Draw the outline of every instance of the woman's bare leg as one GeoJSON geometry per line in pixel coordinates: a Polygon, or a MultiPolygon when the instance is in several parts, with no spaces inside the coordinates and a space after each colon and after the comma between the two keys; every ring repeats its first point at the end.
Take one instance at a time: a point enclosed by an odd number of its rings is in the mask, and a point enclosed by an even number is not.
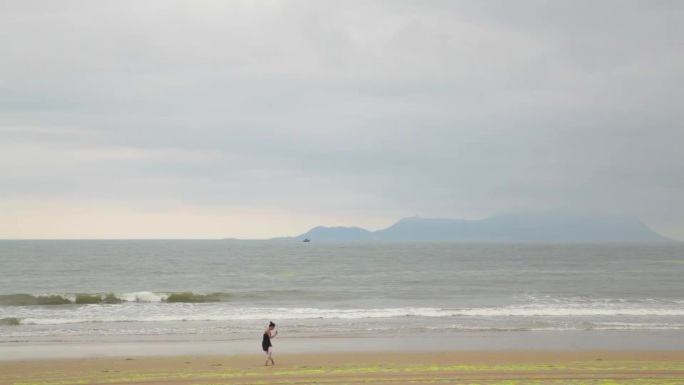
{"type": "Polygon", "coordinates": [[[272,347],[273,346],[269,347],[267,353],[266,351],[267,356],[266,363],[265,361],[265,366],[268,366],[269,359],[272,364],[272,365],[276,365],[275,364],[272,357],[272,347]]]}

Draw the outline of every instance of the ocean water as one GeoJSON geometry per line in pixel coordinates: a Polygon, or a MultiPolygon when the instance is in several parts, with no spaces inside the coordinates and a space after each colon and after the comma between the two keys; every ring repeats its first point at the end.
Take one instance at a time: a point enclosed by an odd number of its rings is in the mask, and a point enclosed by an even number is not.
{"type": "Polygon", "coordinates": [[[261,333],[270,320],[291,335],[357,335],[365,333],[400,333],[529,331],[550,330],[684,330],[684,244],[479,244],[457,243],[313,243],[262,241],[120,241],[0,241],[0,341],[49,340],[95,336],[125,336],[133,339],[144,336],[163,336],[223,334],[252,336],[261,333]]]}

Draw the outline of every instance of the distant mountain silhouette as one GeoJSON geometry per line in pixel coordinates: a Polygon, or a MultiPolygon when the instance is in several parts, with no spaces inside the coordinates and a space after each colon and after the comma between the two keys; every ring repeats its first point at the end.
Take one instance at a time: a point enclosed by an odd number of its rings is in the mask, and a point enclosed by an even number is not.
{"type": "Polygon", "coordinates": [[[519,213],[491,217],[479,220],[449,219],[438,219],[414,217],[402,219],[385,229],[372,232],[358,227],[327,227],[319,226],[301,235],[285,239],[320,241],[364,241],[368,240],[391,241],[479,241],[502,242],[660,242],[673,241],[655,232],[638,219],[628,217],[608,216],[574,213],[519,213]]]}
{"type": "Polygon", "coordinates": [[[301,236],[295,238],[300,239],[331,240],[338,241],[363,240],[373,240],[373,233],[364,229],[356,227],[331,227],[317,226],[301,236]]]}

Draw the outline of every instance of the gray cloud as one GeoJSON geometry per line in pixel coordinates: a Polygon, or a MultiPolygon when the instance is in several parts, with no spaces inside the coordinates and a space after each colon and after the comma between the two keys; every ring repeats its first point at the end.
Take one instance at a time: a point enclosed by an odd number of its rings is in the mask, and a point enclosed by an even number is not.
{"type": "Polygon", "coordinates": [[[684,239],[684,178],[682,90],[684,85],[684,7],[678,1],[546,2],[468,1],[154,2],[16,2],[0,4],[0,196],[7,200],[59,197],[111,201],[132,205],[156,201],[179,201],[207,207],[277,207],[295,213],[352,218],[361,226],[368,216],[390,222],[401,216],[477,217],[513,210],[568,208],[636,215],[666,234],[684,239]]]}

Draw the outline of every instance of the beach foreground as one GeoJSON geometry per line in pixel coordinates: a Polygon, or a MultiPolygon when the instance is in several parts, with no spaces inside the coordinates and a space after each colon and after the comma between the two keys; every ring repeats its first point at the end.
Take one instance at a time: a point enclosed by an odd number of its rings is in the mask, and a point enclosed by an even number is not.
{"type": "Polygon", "coordinates": [[[258,355],[242,356],[199,356],[143,358],[90,358],[10,361],[0,362],[0,383],[17,385],[120,384],[287,384],[388,384],[395,383],[418,384],[485,384],[489,385],[542,384],[684,384],[684,351],[607,351],[491,350],[487,351],[383,352],[300,354],[288,354],[276,355],[276,366],[263,367],[264,358],[258,355]]]}

